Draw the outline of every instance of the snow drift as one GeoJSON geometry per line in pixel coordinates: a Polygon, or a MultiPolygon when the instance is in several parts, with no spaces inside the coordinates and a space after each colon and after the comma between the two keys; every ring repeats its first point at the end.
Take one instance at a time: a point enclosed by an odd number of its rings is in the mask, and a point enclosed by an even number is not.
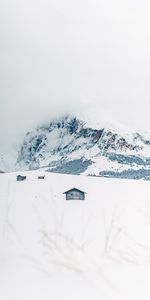
{"type": "Polygon", "coordinates": [[[17,182],[15,176],[19,173],[0,174],[0,278],[1,282],[0,293],[0,299],[4,300],[45,299],[92,299],[140,299],[149,300],[150,294],[149,282],[150,270],[150,191],[149,181],[132,181],[68,175],[45,173],[45,178],[39,181],[38,176],[44,174],[39,171],[21,172],[28,178],[22,182],[17,182]],[[84,201],[76,200],[66,201],[63,192],[73,187],[79,188],[87,193],[84,201]]]}

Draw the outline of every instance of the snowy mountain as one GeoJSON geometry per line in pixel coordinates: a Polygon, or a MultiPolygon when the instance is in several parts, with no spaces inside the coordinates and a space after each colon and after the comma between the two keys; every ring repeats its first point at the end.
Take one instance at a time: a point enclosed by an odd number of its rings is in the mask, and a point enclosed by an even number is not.
{"type": "Polygon", "coordinates": [[[25,181],[16,181],[17,173],[0,174],[0,246],[0,299],[5,300],[47,300],[51,299],[56,300],[62,299],[69,300],[83,299],[128,300],[150,300],[150,287],[149,283],[150,273],[150,192],[149,183],[145,181],[111,179],[81,176],[54,174],[37,170],[39,171],[19,172],[27,177],[25,181]],[[86,192],[85,200],[65,200],[64,192],[73,187],[78,188],[86,192]],[[38,179],[38,175],[45,175],[44,179],[38,179]]]}
{"type": "Polygon", "coordinates": [[[83,120],[74,116],[65,116],[56,119],[35,129],[31,132],[27,133],[23,142],[18,152],[17,162],[14,169],[29,170],[43,168],[49,171],[57,173],[78,174],[91,175],[126,178],[141,178],[150,179],[150,139],[148,136],[132,132],[122,126],[118,125],[102,124],[95,121],[83,120]]]}

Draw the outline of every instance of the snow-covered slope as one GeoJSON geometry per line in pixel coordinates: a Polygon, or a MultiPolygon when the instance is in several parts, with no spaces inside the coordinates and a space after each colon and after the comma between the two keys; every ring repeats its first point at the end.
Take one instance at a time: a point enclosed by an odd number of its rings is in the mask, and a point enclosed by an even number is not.
{"type": "Polygon", "coordinates": [[[15,168],[24,170],[35,169],[42,167],[53,172],[73,174],[96,175],[101,175],[113,177],[134,178],[144,178],[149,179],[150,175],[150,141],[148,137],[140,134],[131,132],[130,130],[118,124],[112,125],[84,119],[85,121],[73,116],[66,116],[61,118],[56,119],[51,122],[39,127],[33,131],[27,134],[19,151],[17,163],[15,168]]]}
{"type": "Polygon", "coordinates": [[[42,168],[49,171],[54,172],[70,174],[99,175],[110,177],[131,178],[141,178],[149,180],[150,176],[150,137],[148,133],[141,134],[133,132],[127,128],[115,122],[114,123],[98,121],[97,119],[87,117],[81,118],[71,115],[67,115],[53,120],[38,127],[32,131],[27,133],[25,137],[17,141],[13,140],[13,146],[11,147],[10,143],[1,143],[0,148],[0,170],[4,171],[27,170],[42,168]]]}
{"type": "Polygon", "coordinates": [[[150,287],[149,283],[150,271],[150,182],[142,181],[133,181],[57,174],[45,173],[45,179],[41,180],[37,179],[41,171],[32,171],[21,173],[28,177],[24,182],[16,182],[17,173],[7,174],[0,174],[0,293],[0,300],[47,300],[51,299],[56,300],[62,299],[69,300],[82,299],[125,300],[150,300],[150,287]],[[87,193],[84,201],[66,201],[63,192],[72,187],[78,187],[87,193]]]}

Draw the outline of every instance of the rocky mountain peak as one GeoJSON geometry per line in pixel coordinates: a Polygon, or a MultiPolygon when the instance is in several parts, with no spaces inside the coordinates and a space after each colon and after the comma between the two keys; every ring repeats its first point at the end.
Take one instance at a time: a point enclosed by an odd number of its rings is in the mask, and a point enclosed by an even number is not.
{"type": "Polygon", "coordinates": [[[49,171],[74,174],[97,175],[101,175],[109,176],[109,172],[112,172],[111,175],[133,170],[138,170],[142,168],[149,168],[149,163],[150,143],[141,135],[137,133],[131,133],[121,134],[120,130],[116,130],[99,126],[89,126],[88,123],[74,116],[67,115],[40,126],[33,131],[27,133],[19,151],[17,163],[17,168],[26,169],[44,168],[49,171]]]}

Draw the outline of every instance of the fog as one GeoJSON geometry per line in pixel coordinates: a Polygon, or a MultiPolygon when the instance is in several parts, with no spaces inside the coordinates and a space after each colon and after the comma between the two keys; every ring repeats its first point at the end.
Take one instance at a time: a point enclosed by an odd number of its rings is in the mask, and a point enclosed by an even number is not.
{"type": "Polygon", "coordinates": [[[0,102],[1,106],[0,115],[0,135],[5,141],[25,132],[45,120],[65,112],[85,111],[91,108],[102,118],[105,114],[137,130],[150,130],[150,120],[149,116],[150,106],[150,87],[149,83],[150,73],[150,1],[128,0],[124,1],[114,0],[78,0],[74,1],[66,0],[2,0],[0,6],[0,39],[1,43],[0,52],[0,102]]]}

